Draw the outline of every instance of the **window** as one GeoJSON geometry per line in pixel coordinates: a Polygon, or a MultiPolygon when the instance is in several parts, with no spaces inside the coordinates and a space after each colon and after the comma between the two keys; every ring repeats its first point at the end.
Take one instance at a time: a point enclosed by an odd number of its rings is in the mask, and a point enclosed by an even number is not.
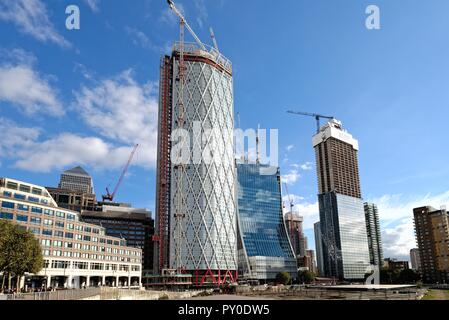
{"type": "Polygon", "coordinates": [[[5,219],[12,220],[13,218],[13,214],[11,213],[1,212],[0,215],[0,219],[5,219]]]}
{"type": "Polygon", "coordinates": [[[53,252],[53,256],[62,256],[62,251],[58,250],[54,250],[53,252]]]}
{"type": "Polygon", "coordinates": [[[36,224],[40,225],[41,223],[41,218],[33,217],[32,218],[31,216],[30,221],[32,224],[36,224]]]}
{"type": "Polygon", "coordinates": [[[55,221],[55,226],[58,228],[64,228],[64,222],[60,221],[55,221]]]}
{"type": "Polygon", "coordinates": [[[91,241],[91,237],[90,236],[86,236],[86,234],[83,239],[85,241],[91,241]]]}
{"type": "Polygon", "coordinates": [[[44,219],[44,225],[49,226],[53,226],[53,220],[48,219],[44,219]]]}
{"type": "Polygon", "coordinates": [[[90,233],[91,232],[91,228],[89,227],[84,227],[84,232],[86,232],[90,233]]]}
{"type": "Polygon", "coordinates": [[[67,238],[73,239],[74,238],[74,234],[72,233],[70,233],[66,232],[65,235],[66,239],[67,238]]]}
{"type": "Polygon", "coordinates": [[[75,215],[71,214],[67,214],[67,219],[70,220],[75,220],[75,215]]]}
{"type": "Polygon", "coordinates": [[[7,187],[8,189],[12,189],[17,190],[18,188],[18,184],[13,182],[7,182],[7,187]]]}
{"type": "Polygon", "coordinates": [[[31,193],[31,187],[26,185],[20,185],[20,186],[19,190],[27,193],[31,193]]]}
{"type": "Polygon", "coordinates": [[[50,216],[54,216],[54,211],[49,209],[45,209],[44,212],[44,214],[50,216]]]}
{"type": "Polygon", "coordinates": [[[50,247],[51,245],[51,240],[49,239],[42,239],[41,241],[41,245],[45,247],[50,247]]]}
{"type": "Polygon", "coordinates": [[[63,231],[55,231],[54,233],[55,237],[64,237],[64,235],[63,231]]]}
{"type": "Polygon", "coordinates": [[[71,242],[65,242],[65,248],[69,248],[69,249],[73,248],[73,243],[71,242]]]}
{"type": "Polygon", "coordinates": [[[37,235],[40,234],[40,228],[30,227],[29,230],[30,232],[37,235]]]}
{"type": "Polygon", "coordinates": [[[58,240],[54,240],[53,242],[53,246],[56,247],[61,247],[63,246],[63,242],[58,240]]]}
{"type": "Polygon", "coordinates": [[[35,195],[42,195],[42,190],[37,188],[32,188],[32,193],[35,195]]]}
{"type": "Polygon", "coordinates": [[[34,207],[31,208],[32,213],[38,214],[42,214],[42,208],[34,207]]]}
{"type": "Polygon", "coordinates": [[[73,230],[74,228],[74,224],[70,223],[67,224],[67,229],[73,230]]]}
{"type": "Polygon", "coordinates": [[[12,197],[12,193],[8,191],[4,191],[3,194],[5,197],[12,197]]]}
{"type": "Polygon", "coordinates": [[[28,216],[26,215],[17,215],[16,217],[16,221],[23,222],[28,222],[28,216]]]}
{"type": "Polygon", "coordinates": [[[23,211],[29,211],[29,206],[21,204],[18,204],[18,210],[23,211]]]}
{"type": "Polygon", "coordinates": [[[52,234],[52,230],[44,229],[42,232],[43,236],[44,235],[52,236],[53,232],[52,234]]]}
{"type": "Polygon", "coordinates": [[[56,214],[56,216],[61,218],[65,218],[65,213],[63,212],[57,211],[56,214]]]}
{"type": "Polygon", "coordinates": [[[14,196],[15,199],[21,200],[25,200],[26,198],[26,196],[24,195],[15,193],[14,196]]]}
{"type": "Polygon", "coordinates": [[[3,201],[2,204],[2,208],[13,209],[14,209],[15,205],[14,207],[14,203],[3,201]]]}
{"type": "Polygon", "coordinates": [[[28,201],[32,202],[39,203],[39,198],[33,197],[29,196],[31,197],[28,197],[28,201]]]}

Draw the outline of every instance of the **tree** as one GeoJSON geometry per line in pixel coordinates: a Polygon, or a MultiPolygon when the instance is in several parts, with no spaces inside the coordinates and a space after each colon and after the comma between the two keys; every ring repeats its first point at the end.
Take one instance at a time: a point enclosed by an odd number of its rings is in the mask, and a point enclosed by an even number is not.
{"type": "Polygon", "coordinates": [[[2,288],[4,287],[6,276],[8,274],[8,288],[11,289],[11,281],[12,277],[16,278],[17,287],[19,290],[20,279],[27,273],[37,273],[43,268],[43,261],[42,250],[38,241],[33,234],[17,225],[3,219],[0,223],[0,270],[3,274],[2,288]]]}
{"type": "Polygon", "coordinates": [[[405,269],[401,271],[398,278],[398,282],[402,284],[409,284],[416,283],[419,279],[420,281],[420,275],[413,270],[409,269],[405,269]]]}
{"type": "Polygon", "coordinates": [[[290,283],[291,279],[291,277],[289,273],[285,272],[281,272],[276,275],[276,281],[278,284],[282,284],[286,285],[290,283]]]}
{"type": "Polygon", "coordinates": [[[302,270],[304,271],[299,271],[298,275],[298,279],[299,283],[303,283],[308,284],[312,283],[315,279],[316,275],[312,272],[307,270],[302,270]]]}

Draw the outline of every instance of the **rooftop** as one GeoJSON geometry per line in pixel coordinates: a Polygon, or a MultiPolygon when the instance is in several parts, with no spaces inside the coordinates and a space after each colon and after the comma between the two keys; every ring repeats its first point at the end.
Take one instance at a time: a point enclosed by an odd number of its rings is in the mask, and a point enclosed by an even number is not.
{"type": "Polygon", "coordinates": [[[78,166],[71,169],[64,171],[63,174],[73,174],[83,176],[90,177],[90,175],[80,166],[78,166]]]}

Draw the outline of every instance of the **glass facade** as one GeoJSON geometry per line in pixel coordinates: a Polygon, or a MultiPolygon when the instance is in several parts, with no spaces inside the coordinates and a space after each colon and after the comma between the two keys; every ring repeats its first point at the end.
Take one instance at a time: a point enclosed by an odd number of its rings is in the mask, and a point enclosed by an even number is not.
{"type": "Polygon", "coordinates": [[[290,272],[293,278],[297,278],[297,271],[296,262],[283,219],[279,169],[271,170],[264,170],[264,174],[261,174],[261,169],[270,167],[257,164],[237,163],[238,189],[238,200],[239,248],[239,271],[245,276],[265,280],[274,279],[279,272],[290,272]],[[272,174],[265,174],[269,172],[275,172],[272,174]]]}
{"type": "Polygon", "coordinates": [[[324,262],[324,269],[326,276],[330,276],[349,280],[363,279],[365,274],[369,271],[370,261],[364,211],[363,200],[356,198],[331,192],[319,195],[320,217],[321,236],[324,262]]]}

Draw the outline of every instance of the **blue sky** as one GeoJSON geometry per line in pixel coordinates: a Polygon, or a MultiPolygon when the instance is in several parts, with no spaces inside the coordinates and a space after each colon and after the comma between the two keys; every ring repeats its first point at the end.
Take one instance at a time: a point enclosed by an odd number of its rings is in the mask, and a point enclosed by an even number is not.
{"type": "MultiPolygon", "coordinates": [[[[279,128],[279,153],[282,172],[297,205],[296,209],[305,217],[310,246],[314,246],[312,224],[318,220],[316,199],[317,187],[311,138],[315,129],[315,120],[286,114],[289,109],[323,113],[337,117],[360,142],[359,162],[364,199],[378,203],[382,222],[385,255],[406,259],[414,241],[411,209],[415,206],[431,204],[438,207],[449,203],[449,175],[446,121],[449,117],[449,37],[448,2],[444,0],[421,1],[417,0],[397,1],[332,0],[298,1],[177,0],[179,5],[202,40],[210,44],[209,27],[213,26],[221,50],[234,64],[235,111],[240,112],[242,128],[279,128]],[[365,29],[365,9],[371,3],[380,7],[381,30],[365,29]]],[[[168,9],[165,0],[47,0],[1,0],[0,5],[0,127],[3,137],[0,141],[0,174],[46,186],[56,186],[61,171],[80,164],[92,174],[98,196],[108,184],[113,187],[134,143],[142,143],[116,199],[154,210],[158,80],[160,58],[178,37],[177,19],[168,9]],[[65,9],[70,4],[78,4],[81,14],[81,29],[69,31],[65,27],[65,9]]]]}

